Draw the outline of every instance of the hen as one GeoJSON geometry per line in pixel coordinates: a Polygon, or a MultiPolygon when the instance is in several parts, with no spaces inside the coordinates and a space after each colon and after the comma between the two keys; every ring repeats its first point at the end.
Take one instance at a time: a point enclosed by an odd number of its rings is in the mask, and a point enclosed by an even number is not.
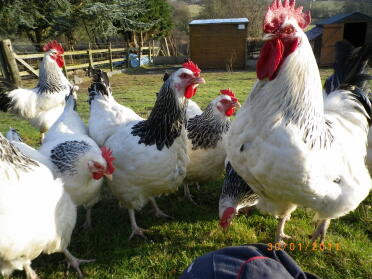
{"type": "MultiPolygon", "coordinates": [[[[135,120],[120,124],[112,130],[112,134],[105,140],[105,145],[111,149],[116,160],[116,171],[113,180],[109,185],[113,193],[118,199],[122,205],[128,208],[132,230],[131,238],[135,235],[145,236],[142,229],[136,223],[134,210],[139,210],[150,200],[154,206],[158,216],[163,214],[157,206],[154,198],[159,195],[175,191],[186,175],[186,165],[189,159],[187,154],[186,145],[185,116],[188,99],[195,95],[198,84],[206,82],[199,75],[201,70],[191,62],[187,62],[164,82],[148,120],[135,120]]],[[[108,102],[107,86],[97,83],[93,83],[89,90],[91,96],[100,96],[91,100],[90,117],[96,117],[95,114],[99,114],[103,118],[111,118],[112,111],[105,110],[104,106],[98,107],[94,102],[108,102]]],[[[95,129],[105,133],[106,125],[103,121],[97,122],[89,120],[89,131],[92,125],[96,125],[95,129]]]]}
{"type": "MultiPolygon", "coordinates": [[[[188,100],[188,105],[186,111],[186,120],[190,120],[189,119],[194,117],[197,115],[198,115],[202,114],[203,111],[202,111],[197,103],[191,99],[188,100]]],[[[167,72],[165,72],[163,76],[163,80],[164,82],[169,78],[170,74],[167,72]]],[[[188,61],[187,59],[186,63],[188,61]]],[[[156,94],[158,94],[157,92],[156,94]]]]}
{"type": "Polygon", "coordinates": [[[99,148],[95,142],[87,134],[87,128],[77,113],[74,109],[76,102],[72,93],[67,98],[65,109],[60,117],[47,132],[43,143],[39,150],[44,155],[49,158],[53,165],[53,172],[62,179],[65,188],[76,205],[82,205],[87,209],[85,225],[86,229],[91,227],[91,208],[99,200],[100,192],[104,175],[112,180],[112,173],[114,172],[113,161],[110,150],[105,147],[99,148]]]}
{"type": "Polygon", "coordinates": [[[134,120],[142,120],[142,118],[131,109],[116,102],[112,94],[112,91],[109,79],[106,72],[95,68],[92,72],[93,74],[93,82],[89,89],[89,98],[90,110],[95,113],[90,114],[88,125],[89,134],[96,142],[101,147],[107,139],[109,137],[115,132],[118,125],[127,123],[134,120]]]}
{"type": "Polygon", "coordinates": [[[54,178],[49,168],[37,161],[23,154],[0,133],[0,271],[3,276],[9,275],[15,270],[25,270],[28,279],[38,279],[37,273],[31,268],[31,261],[43,253],[63,252],[82,278],[79,263],[90,261],[80,260],[71,255],[67,249],[76,219],[76,208],[69,195],[65,191],[61,180],[54,178]]]}
{"type": "Polygon", "coordinates": [[[187,166],[186,178],[184,182],[185,194],[192,201],[188,184],[193,183],[206,182],[218,178],[223,172],[226,155],[225,148],[227,132],[230,126],[230,117],[235,112],[235,108],[241,106],[231,89],[220,90],[220,95],[210,102],[205,111],[187,121],[187,148],[190,161],[187,166]]]}
{"type": "MultiPolygon", "coordinates": [[[[313,243],[319,236],[322,243],[331,219],[340,217],[355,209],[367,196],[372,185],[370,176],[364,162],[366,155],[367,134],[371,117],[371,104],[364,94],[364,79],[356,79],[366,68],[361,66],[361,72],[356,72],[349,68],[349,77],[343,85],[323,99],[321,80],[317,64],[309,42],[303,30],[311,21],[309,12],[303,14],[302,7],[295,8],[295,1],[285,1],[275,0],[268,8],[264,18],[263,28],[266,42],[261,50],[256,70],[258,79],[251,93],[232,124],[228,138],[227,153],[232,166],[260,197],[258,206],[278,217],[279,221],[276,233],[276,241],[280,242],[289,237],[284,232],[284,225],[298,205],[310,208],[316,212],[315,219],[319,221],[316,229],[312,236],[313,243]]],[[[360,50],[357,61],[366,66],[367,56],[371,49],[369,45],[360,50]]]]}
{"type": "Polygon", "coordinates": [[[257,204],[258,200],[258,195],[254,193],[247,183],[241,178],[231,166],[230,162],[227,162],[226,168],[225,177],[222,190],[219,200],[219,208],[220,226],[225,230],[229,227],[231,222],[234,217],[239,211],[244,209],[249,208],[257,204]]]}
{"type": "Polygon", "coordinates": [[[47,131],[63,112],[65,102],[65,98],[69,93],[72,86],[63,73],[62,70],[64,63],[63,55],[64,51],[63,47],[56,41],[51,41],[43,47],[45,54],[43,59],[40,64],[39,71],[39,80],[37,86],[32,89],[16,88],[4,82],[0,82],[0,110],[13,112],[26,119],[42,133],[42,141],[45,132],[47,131]]]}

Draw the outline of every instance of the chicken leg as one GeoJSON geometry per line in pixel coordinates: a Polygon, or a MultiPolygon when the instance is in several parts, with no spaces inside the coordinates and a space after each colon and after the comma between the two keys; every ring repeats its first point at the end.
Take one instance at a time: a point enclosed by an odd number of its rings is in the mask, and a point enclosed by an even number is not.
{"type": "Polygon", "coordinates": [[[198,204],[194,201],[189,189],[189,185],[186,183],[184,183],[184,195],[186,199],[187,199],[194,204],[196,205],[198,204]]]}
{"type": "Polygon", "coordinates": [[[67,266],[68,270],[70,266],[74,267],[77,272],[79,276],[79,278],[83,278],[84,277],[82,272],[80,269],[80,264],[84,263],[88,263],[93,262],[96,260],[94,259],[89,260],[79,259],[74,256],[66,249],[65,248],[64,253],[65,254],[68,264],[68,268],[67,266]]]}
{"type": "Polygon", "coordinates": [[[146,236],[144,234],[144,232],[151,232],[151,230],[143,229],[138,226],[135,219],[135,214],[134,209],[128,209],[131,224],[132,230],[132,232],[128,240],[131,240],[135,234],[136,235],[137,235],[145,239],[146,239],[146,236]]]}
{"type": "Polygon", "coordinates": [[[174,219],[173,217],[166,214],[159,208],[156,202],[155,198],[152,197],[150,198],[149,199],[153,207],[155,212],[155,216],[159,218],[161,217],[169,219],[174,219]]]}
{"type": "Polygon", "coordinates": [[[288,215],[282,217],[281,218],[280,216],[278,224],[275,238],[275,242],[278,243],[284,244],[283,238],[284,239],[289,239],[292,237],[290,236],[285,234],[284,231],[285,224],[290,218],[290,216],[288,215]]]}
{"type": "Polygon", "coordinates": [[[91,209],[93,209],[89,206],[85,207],[86,211],[86,217],[85,221],[83,225],[83,228],[87,230],[92,228],[91,215],[91,209]]]}
{"type": "Polygon", "coordinates": [[[320,244],[324,244],[325,236],[327,231],[330,224],[330,219],[325,219],[320,221],[319,222],[317,226],[317,227],[312,235],[311,240],[311,241],[313,244],[320,235],[320,244]]]}
{"type": "Polygon", "coordinates": [[[34,270],[32,269],[30,264],[26,264],[25,266],[24,264],[24,269],[26,274],[26,278],[29,279],[39,279],[39,278],[34,270]]]}

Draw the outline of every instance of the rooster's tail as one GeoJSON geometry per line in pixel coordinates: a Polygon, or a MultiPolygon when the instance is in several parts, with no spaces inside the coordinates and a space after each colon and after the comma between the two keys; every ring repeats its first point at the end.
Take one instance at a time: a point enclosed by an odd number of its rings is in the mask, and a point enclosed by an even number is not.
{"type": "Polygon", "coordinates": [[[372,109],[370,96],[369,80],[372,80],[372,76],[368,74],[368,64],[369,58],[372,54],[372,43],[361,46],[353,50],[347,60],[343,74],[343,78],[340,83],[338,89],[345,90],[349,90],[352,94],[360,103],[364,108],[367,114],[367,119],[370,127],[372,123],[372,109]]]}
{"type": "Polygon", "coordinates": [[[88,89],[89,95],[89,104],[97,96],[111,96],[112,92],[109,79],[107,73],[99,69],[94,69],[90,71],[93,76],[91,85],[88,89]]]}
{"type": "Polygon", "coordinates": [[[15,86],[5,81],[1,81],[0,84],[0,110],[5,112],[13,110],[12,109],[13,103],[11,98],[8,96],[8,92],[9,92],[18,88],[15,86]]]}

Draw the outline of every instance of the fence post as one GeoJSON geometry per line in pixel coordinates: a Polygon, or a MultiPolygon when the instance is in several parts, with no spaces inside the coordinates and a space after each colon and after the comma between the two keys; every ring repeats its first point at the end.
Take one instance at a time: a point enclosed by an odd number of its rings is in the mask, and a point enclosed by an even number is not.
{"type": "Polygon", "coordinates": [[[12,42],[8,39],[1,41],[0,47],[3,54],[4,59],[8,69],[9,70],[11,79],[14,84],[15,85],[19,87],[21,86],[21,79],[18,67],[16,61],[13,51],[11,43],[12,42]]]}
{"type": "Polygon", "coordinates": [[[1,46],[0,49],[0,72],[2,73],[2,77],[6,80],[10,80],[10,76],[6,66],[6,62],[5,61],[4,56],[1,50],[1,46]]]}
{"type": "Polygon", "coordinates": [[[67,79],[68,79],[68,74],[67,69],[65,63],[63,66],[63,71],[67,79]]]}
{"type": "Polygon", "coordinates": [[[140,45],[139,50],[139,51],[138,55],[139,63],[138,67],[141,67],[141,60],[142,52],[142,48],[140,45]]]}
{"type": "Polygon", "coordinates": [[[129,53],[130,55],[130,48],[128,43],[127,45],[126,54],[127,64],[127,68],[130,68],[130,58],[129,53]]]}
{"type": "Polygon", "coordinates": [[[89,67],[92,69],[94,69],[93,60],[91,49],[89,48],[87,51],[87,52],[89,59],[89,67]]]}
{"type": "Polygon", "coordinates": [[[113,68],[112,49],[111,42],[109,43],[108,54],[109,52],[110,67],[111,71],[115,70],[113,68]]]}
{"type": "Polygon", "coordinates": [[[152,53],[151,40],[148,45],[149,47],[149,58],[151,64],[152,58],[152,53]]]}

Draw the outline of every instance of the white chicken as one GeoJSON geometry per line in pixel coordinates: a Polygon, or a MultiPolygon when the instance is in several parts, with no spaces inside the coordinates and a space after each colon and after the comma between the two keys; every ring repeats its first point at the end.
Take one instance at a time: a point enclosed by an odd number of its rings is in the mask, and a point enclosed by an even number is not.
{"type": "MultiPolygon", "coordinates": [[[[40,64],[39,71],[39,80],[37,86],[32,89],[16,88],[4,82],[0,82],[0,110],[13,112],[26,119],[41,132],[42,140],[45,132],[49,129],[62,113],[64,108],[65,98],[69,93],[71,88],[73,87],[64,75],[62,71],[64,64],[63,54],[64,50],[61,44],[56,41],[51,41],[43,47],[45,54],[43,59],[40,64]]],[[[75,89],[79,88],[76,85],[75,89]]]]}
{"type": "Polygon", "coordinates": [[[187,124],[187,148],[190,161],[187,166],[186,177],[184,181],[184,186],[185,196],[192,200],[189,188],[190,183],[206,182],[217,178],[222,175],[226,154],[225,148],[227,133],[230,126],[230,117],[235,111],[236,107],[240,106],[238,100],[230,89],[220,91],[221,95],[212,100],[205,110],[200,114],[188,119],[187,124]]]}
{"type": "Polygon", "coordinates": [[[28,279],[38,279],[37,273],[31,268],[31,261],[43,253],[63,252],[72,265],[76,268],[80,276],[83,277],[79,267],[80,263],[90,261],[76,259],[67,249],[76,220],[76,208],[70,197],[63,187],[62,180],[54,178],[50,169],[38,161],[24,155],[0,133],[0,273],[4,276],[8,276],[15,270],[25,270],[28,279]]]}
{"type": "MultiPolygon", "coordinates": [[[[250,95],[232,123],[228,137],[227,154],[232,166],[260,197],[258,206],[280,218],[276,233],[276,241],[280,242],[289,237],[284,232],[284,225],[298,205],[310,208],[316,212],[315,219],[319,221],[317,227],[312,236],[313,243],[319,238],[322,243],[331,219],[340,217],[355,209],[367,197],[372,185],[371,178],[365,165],[367,134],[371,117],[371,104],[363,93],[365,89],[360,81],[356,82],[354,78],[360,74],[349,69],[349,77],[345,83],[323,100],[322,86],[318,67],[308,39],[303,30],[311,22],[310,13],[302,13],[302,7],[295,8],[295,0],[288,1],[274,0],[265,14],[263,27],[266,41],[261,51],[256,70],[258,79],[250,95]]],[[[360,52],[358,61],[365,66],[368,54],[371,50],[370,46],[360,52]]]]}
{"type": "MultiPolygon", "coordinates": [[[[111,149],[116,160],[116,170],[115,175],[109,185],[113,193],[124,207],[128,208],[132,230],[131,238],[135,235],[144,236],[143,231],[136,223],[134,210],[139,210],[150,200],[155,208],[157,215],[164,215],[157,206],[154,198],[159,195],[175,191],[182,182],[186,174],[186,166],[189,159],[187,154],[186,145],[185,116],[188,99],[195,95],[198,84],[206,82],[199,76],[200,70],[193,62],[187,62],[166,80],[158,94],[156,102],[147,120],[135,120],[119,125],[113,130],[113,134],[105,140],[105,145],[111,149]]],[[[95,102],[107,100],[106,85],[92,84],[89,90],[91,96],[102,96],[91,100],[90,116],[96,118],[95,114],[104,119],[109,118],[112,112],[95,106],[95,102]]],[[[105,133],[106,126],[105,122],[95,122],[89,120],[89,131],[92,125],[98,125],[95,129],[105,133]]]]}
{"type": "Polygon", "coordinates": [[[53,165],[53,171],[57,177],[61,178],[67,191],[76,205],[83,205],[87,210],[84,228],[91,228],[91,209],[94,204],[98,202],[100,195],[100,190],[105,176],[112,180],[112,173],[114,172],[113,161],[110,150],[105,147],[99,148],[95,142],[88,136],[87,128],[77,113],[74,109],[76,102],[72,93],[67,99],[65,108],[63,113],[60,117],[47,132],[43,143],[39,150],[42,154],[49,158],[53,165]]]}
{"type": "Polygon", "coordinates": [[[106,72],[95,68],[92,72],[93,76],[93,82],[89,90],[89,98],[90,110],[96,112],[102,111],[104,114],[96,113],[91,113],[88,124],[89,134],[96,142],[99,146],[103,146],[104,142],[115,132],[118,125],[127,123],[134,120],[142,120],[142,118],[131,109],[116,102],[116,101],[112,95],[112,91],[109,79],[106,72]]]}

